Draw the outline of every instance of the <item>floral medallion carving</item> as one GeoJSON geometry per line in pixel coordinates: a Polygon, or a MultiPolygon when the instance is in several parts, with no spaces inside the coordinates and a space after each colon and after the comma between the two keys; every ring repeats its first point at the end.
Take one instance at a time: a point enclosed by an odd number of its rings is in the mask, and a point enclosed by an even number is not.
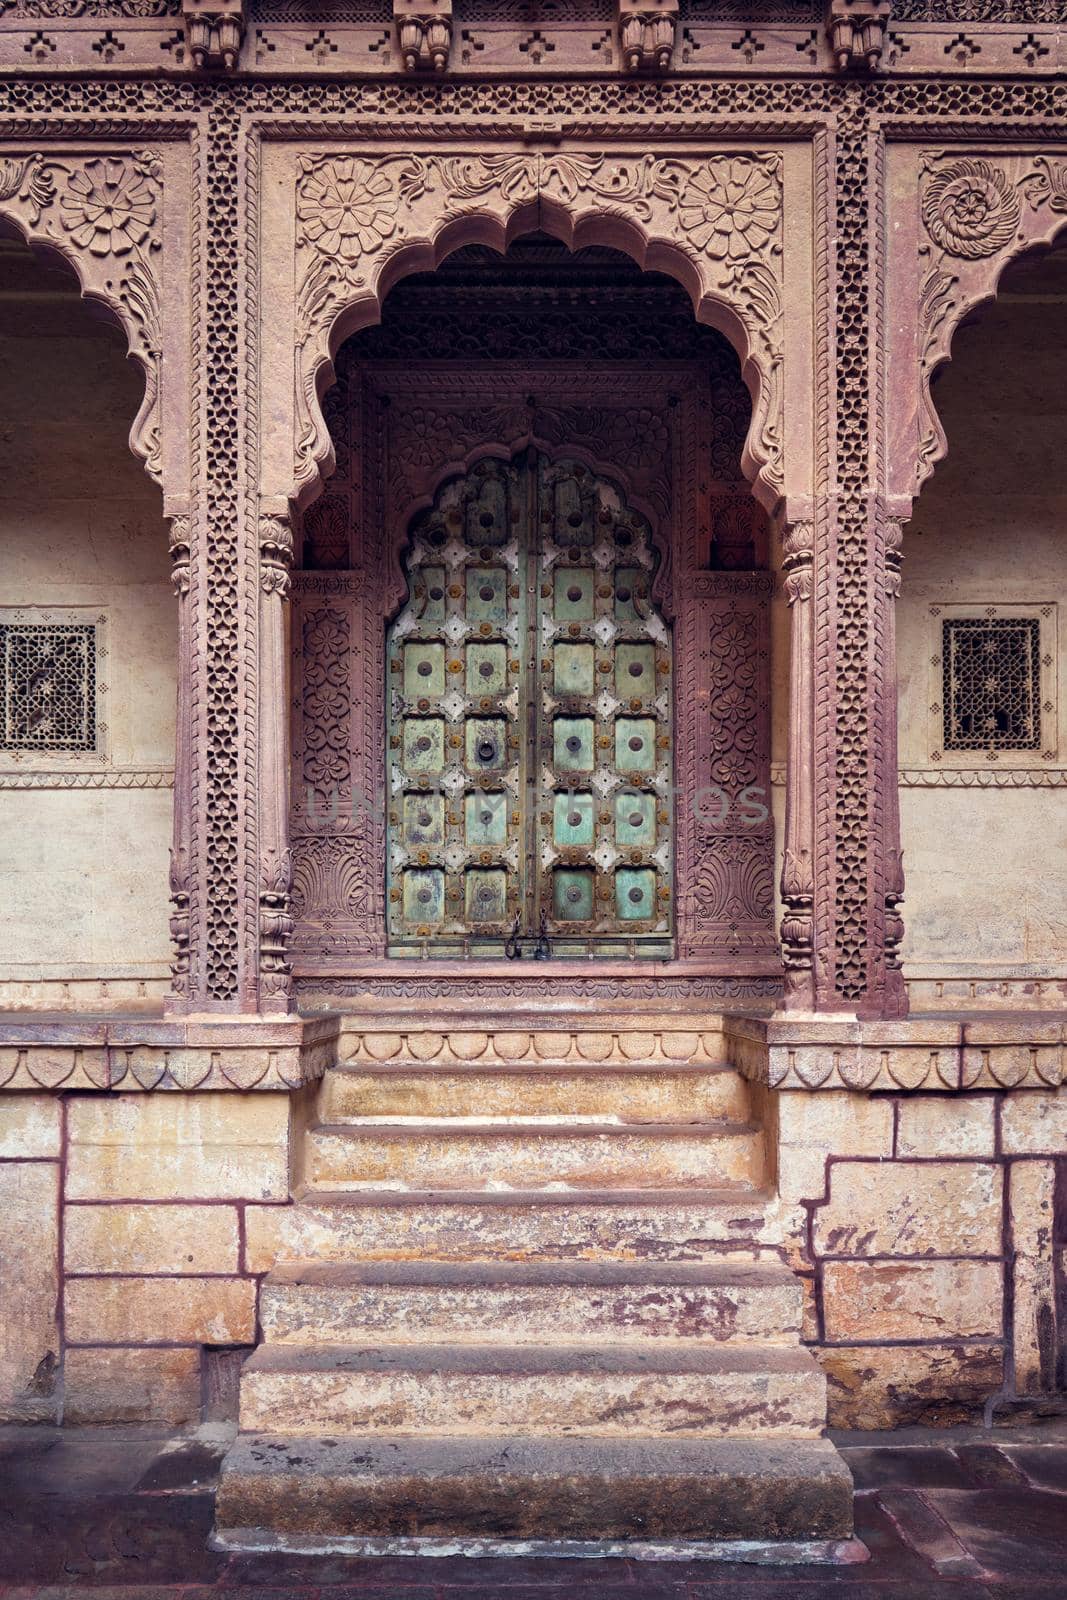
{"type": "Polygon", "coordinates": [[[922,219],[930,236],[948,254],[966,259],[975,259],[995,254],[1012,240],[1020,218],[1020,203],[1005,173],[988,161],[967,159],[958,162],[936,173],[927,185],[923,198],[922,219]]]}

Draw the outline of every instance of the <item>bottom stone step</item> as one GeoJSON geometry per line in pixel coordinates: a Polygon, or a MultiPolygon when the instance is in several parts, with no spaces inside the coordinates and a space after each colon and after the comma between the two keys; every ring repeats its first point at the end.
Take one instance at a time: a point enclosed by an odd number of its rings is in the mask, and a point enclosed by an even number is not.
{"type": "Polygon", "coordinates": [[[852,1531],[852,1480],[830,1440],[758,1440],[551,1438],[445,1439],[375,1436],[304,1439],[281,1435],[240,1435],[224,1461],[217,1501],[218,1531],[255,1530],[260,1534],[582,1539],[838,1539],[852,1531]]]}

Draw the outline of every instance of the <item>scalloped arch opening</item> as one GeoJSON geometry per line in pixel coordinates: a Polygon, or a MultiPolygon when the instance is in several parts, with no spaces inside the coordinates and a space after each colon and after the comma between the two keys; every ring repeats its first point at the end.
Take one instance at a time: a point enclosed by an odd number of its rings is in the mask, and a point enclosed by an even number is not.
{"type": "Polygon", "coordinates": [[[755,421],[768,409],[771,396],[739,315],[725,300],[703,291],[699,271],[684,248],[648,237],[640,225],[610,211],[575,221],[565,206],[544,199],[515,206],[504,221],[484,211],[446,221],[431,240],[415,240],[388,256],[371,283],[340,310],[329,328],[328,353],[315,365],[305,389],[305,403],[313,401],[310,423],[311,454],[317,471],[300,483],[294,498],[303,511],[318,498],[335,469],[335,458],[324,415],[325,398],[337,380],[337,360],[342,347],[355,336],[382,323],[389,297],[409,279],[439,273],[455,255],[471,249],[485,249],[505,258],[525,239],[551,240],[572,256],[591,250],[608,251],[628,261],[637,274],[671,282],[687,301],[694,326],[716,332],[732,350],[750,402],[749,424],[741,454],[741,472],[768,513],[773,513],[780,499],[780,489],[761,476],[764,464],[754,446],[755,421]]]}

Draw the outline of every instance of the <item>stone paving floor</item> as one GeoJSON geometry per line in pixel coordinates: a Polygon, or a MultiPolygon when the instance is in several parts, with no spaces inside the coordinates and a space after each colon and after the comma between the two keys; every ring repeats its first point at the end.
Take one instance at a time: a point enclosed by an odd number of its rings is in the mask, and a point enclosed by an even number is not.
{"type": "Polygon", "coordinates": [[[218,1424],[183,1437],[136,1429],[0,1428],[0,1600],[61,1600],[76,1594],[90,1600],[553,1600],[874,1600],[1040,1600],[1067,1596],[1067,1420],[1056,1419],[1028,1426],[837,1436],[856,1481],[856,1528],[871,1554],[864,1565],[834,1568],[745,1566],[739,1564],[572,1560],[235,1556],[209,1551],[215,1477],[228,1435],[218,1424]]]}

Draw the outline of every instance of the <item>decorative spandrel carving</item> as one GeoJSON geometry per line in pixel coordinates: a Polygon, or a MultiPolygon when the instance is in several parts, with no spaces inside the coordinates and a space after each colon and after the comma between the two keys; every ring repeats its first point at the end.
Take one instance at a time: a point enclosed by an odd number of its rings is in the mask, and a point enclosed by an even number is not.
{"type": "Polygon", "coordinates": [[[145,394],[130,433],[130,445],[156,483],[163,482],[159,406],[162,347],[162,313],[155,257],[162,244],[162,166],[154,151],[58,158],[37,154],[5,156],[0,162],[0,212],[14,223],[30,243],[52,246],[73,264],[83,288],[114,309],[128,337],[129,351],[145,371],[145,394]]]}
{"type": "Polygon", "coordinates": [[[373,299],[383,270],[400,249],[436,235],[446,224],[484,212],[503,222],[519,208],[538,202],[575,221],[624,215],[645,237],[670,244],[696,268],[706,296],[729,308],[744,327],[761,386],[748,446],[768,495],[780,490],[782,437],[781,160],[779,154],[724,154],[697,159],[650,156],[625,157],[569,151],[481,156],[301,155],[296,204],[300,281],[297,311],[299,366],[297,397],[296,484],[301,490],[313,481],[329,447],[315,396],[316,373],[327,358],[330,332],[338,317],[362,300],[373,299]]]}
{"type": "Polygon", "coordinates": [[[931,378],[949,356],[955,331],[968,311],[992,295],[1005,265],[1028,248],[1051,240],[1067,221],[1067,162],[1048,155],[957,155],[953,153],[927,153],[921,163],[921,214],[919,328],[921,409],[913,491],[916,495],[946,451],[946,440],[930,392],[931,378]]]}

